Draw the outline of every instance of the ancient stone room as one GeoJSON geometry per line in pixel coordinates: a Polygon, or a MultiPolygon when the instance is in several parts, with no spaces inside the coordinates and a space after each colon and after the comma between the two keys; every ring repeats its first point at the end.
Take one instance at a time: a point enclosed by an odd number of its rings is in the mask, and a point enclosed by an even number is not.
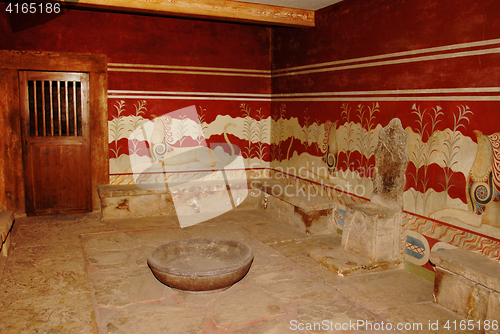
{"type": "Polygon", "coordinates": [[[165,334],[500,333],[500,0],[57,0],[1,1],[0,6],[0,127],[4,132],[0,148],[0,334],[165,334]]]}

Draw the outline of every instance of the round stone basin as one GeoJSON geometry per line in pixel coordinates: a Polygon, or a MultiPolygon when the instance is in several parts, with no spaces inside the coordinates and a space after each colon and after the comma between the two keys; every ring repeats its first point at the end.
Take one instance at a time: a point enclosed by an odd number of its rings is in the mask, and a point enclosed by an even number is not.
{"type": "Polygon", "coordinates": [[[218,238],[194,238],[171,242],[158,246],[149,254],[147,262],[156,278],[163,283],[173,288],[190,292],[196,292],[220,290],[229,287],[244,277],[249,270],[253,259],[253,253],[251,248],[245,244],[234,240],[218,238]]]}

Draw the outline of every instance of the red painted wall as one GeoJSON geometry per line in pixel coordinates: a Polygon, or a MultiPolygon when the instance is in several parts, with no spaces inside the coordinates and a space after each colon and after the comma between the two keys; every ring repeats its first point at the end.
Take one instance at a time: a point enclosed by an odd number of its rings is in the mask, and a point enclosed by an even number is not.
{"type": "MultiPolygon", "coordinates": [[[[276,121],[273,132],[283,131],[281,125],[297,118],[303,130],[297,130],[278,145],[272,145],[270,151],[284,151],[293,139],[291,152],[323,157],[317,145],[305,145],[303,137],[310,129],[307,124],[337,121],[338,170],[367,168],[373,165],[373,147],[364,146],[360,140],[374,135],[394,117],[400,117],[403,126],[412,138],[409,147],[410,161],[407,173],[405,208],[425,221],[430,217],[440,217],[426,221],[432,233],[417,232],[427,237],[454,245],[481,252],[500,260],[500,240],[488,237],[486,242],[478,234],[498,235],[494,230],[500,227],[500,217],[495,217],[493,222],[483,219],[483,224],[476,230],[467,230],[471,224],[467,217],[476,218],[488,211],[488,207],[478,205],[478,198],[487,198],[488,191],[494,194],[487,204],[500,201],[500,154],[499,149],[500,121],[497,114],[500,108],[500,2],[493,0],[345,0],[316,12],[316,27],[309,29],[277,28],[273,30],[273,91],[272,116],[276,121]],[[489,169],[492,179],[481,184],[473,171],[489,169]],[[475,155],[483,145],[488,145],[489,166],[481,166],[485,160],[475,155]],[[463,220],[460,229],[444,213],[443,209],[450,209],[463,220]],[[480,135],[487,139],[477,145],[480,135]],[[475,201],[476,209],[470,209],[470,204],[475,201]],[[483,241],[490,246],[480,246],[483,241]]],[[[430,250],[419,245],[422,255],[430,250]]],[[[293,165],[294,161],[274,165],[293,165]]],[[[490,216],[495,216],[494,211],[490,208],[490,216]]]]}
{"type": "MultiPolygon", "coordinates": [[[[105,54],[108,60],[108,81],[110,136],[121,140],[109,140],[110,159],[129,154],[126,135],[133,125],[125,117],[137,114],[134,106],[140,101],[146,101],[138,116],[148,120],[179,109],[194,105],[204,112],[204,122],[213,122],[217,116],[228,115],[233,118],[243,117],[241,105],[252,105],[253,111],[260,110],[263,118],[270,117],[271,70],[271,28],[251,25],[144,15],[137,15],[87,10],[63,9],[59,15],[39,14],[8,14],[5,9],[6,4],[0,4],[0,49],[105,54]],[[114,136],[112,123],[115,118],[121,128],[120,136],[114,136]],[[127,106],[119,116],[115,104],[123,100],[127,106]]],[[[243,129],[237,128],[227,135],[232,142],[242,147],[250,145],[250,140],[243,135],[243,129]]],[[[111,161],[111,177],[127,174],[121,158],[121,168],[111,161]]],[[[222,134],[211,137],[211,142],[224,142],[222,134]]],[[[136,117],[132,123],[141,119],[136,117]]]]}

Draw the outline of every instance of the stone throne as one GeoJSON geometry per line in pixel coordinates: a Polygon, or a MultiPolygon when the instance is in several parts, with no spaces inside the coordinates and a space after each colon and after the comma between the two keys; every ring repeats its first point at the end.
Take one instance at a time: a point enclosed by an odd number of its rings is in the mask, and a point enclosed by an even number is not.
{"type": "Polygon", "coordinates": [[[404,256],[406,244],[406,227],[403,223],[403,194],[406,180],[405,173],[409,160],[407,148],[408,136],[402,127],[401,120],[395,118],[379,132],[379,140],[375,152],[375,173],[373,179],[373,193],[370,202],[347,206],[341,245],[344,249],[352,252],[369,261],[372,266],[382,266],[396,268],[404,267],[404,256]]]}

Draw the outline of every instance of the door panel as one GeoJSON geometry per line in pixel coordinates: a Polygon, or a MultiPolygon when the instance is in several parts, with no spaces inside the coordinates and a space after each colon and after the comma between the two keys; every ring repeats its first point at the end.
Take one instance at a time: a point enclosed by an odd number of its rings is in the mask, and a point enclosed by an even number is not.
{"type": "Polygon", "coordinates": [[[20,71],[20,90],[22,122],[24,171],[25,179],[26,201],[26,210],[28,215],[35,215],[82,212],[91,211],[91,180],[89,134],[88,127],[88,74],[80,73],[43,72],[20,71]]]}

